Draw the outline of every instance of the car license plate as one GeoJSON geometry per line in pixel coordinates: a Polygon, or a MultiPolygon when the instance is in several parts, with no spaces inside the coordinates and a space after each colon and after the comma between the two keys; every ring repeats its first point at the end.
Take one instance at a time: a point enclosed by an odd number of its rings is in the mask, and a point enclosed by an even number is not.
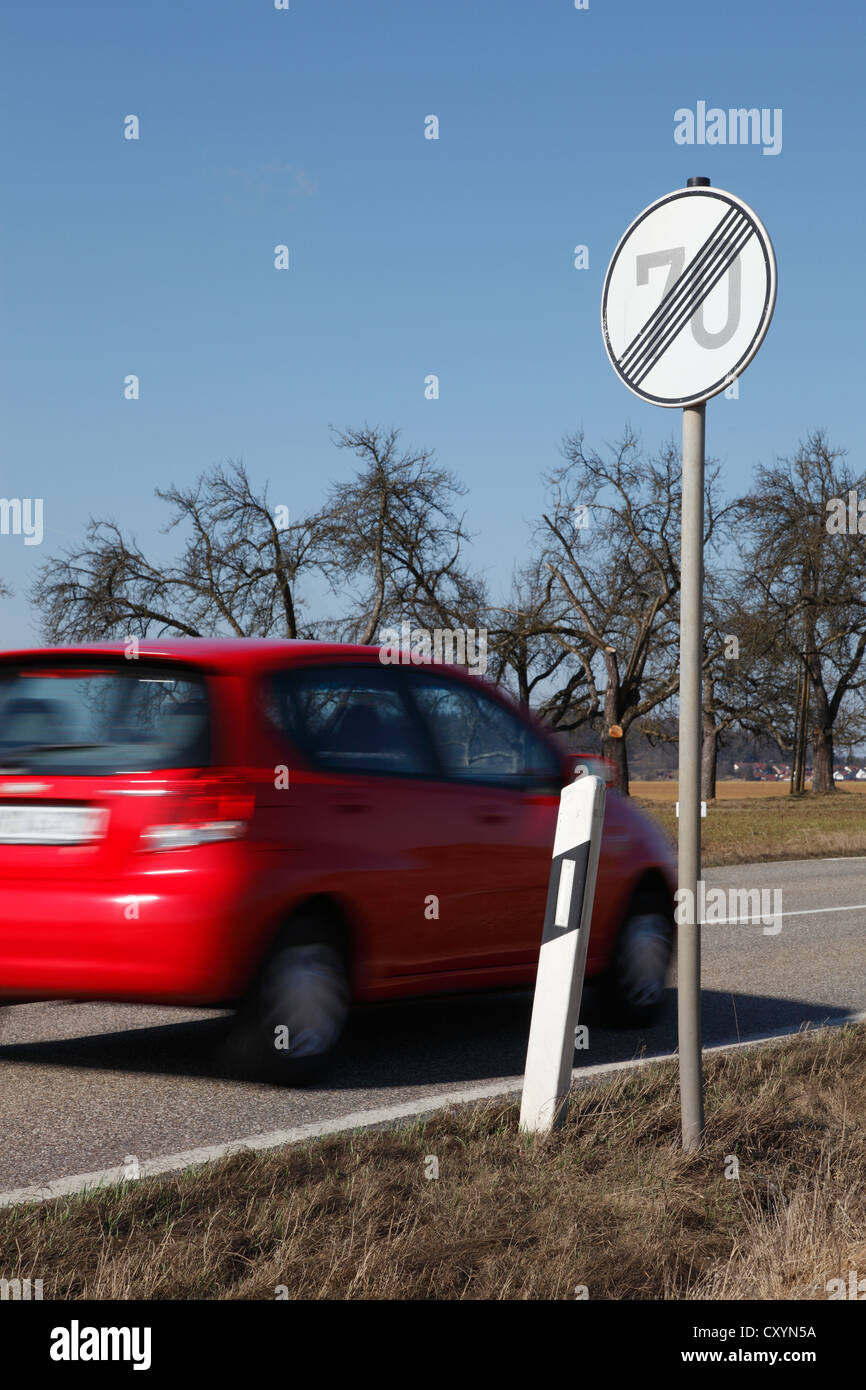
{"type": "Polygon", "coordinates": [[[19,804],[0,804],[0,844],[67,845],[88,843],[103,838],[106,832],[109,813],[103,808],[80,806],[38,806],[19,804]]]}

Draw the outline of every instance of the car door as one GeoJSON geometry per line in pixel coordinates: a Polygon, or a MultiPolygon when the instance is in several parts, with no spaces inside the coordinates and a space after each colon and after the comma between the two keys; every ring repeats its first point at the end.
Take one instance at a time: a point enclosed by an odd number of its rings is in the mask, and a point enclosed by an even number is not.
{"type": "Polygon", "coordinates": [[[537,954],[540,943],[558,801],[563,779],[561,761],[555,749],[503,703],[486,693],[480,684],[429,669],[405,670],[406,683],[436,751],[439,776],[425,793],[429,806],[435,806],[439,829],[434,885],[441,906],[437,922],[425,924],[424,968],[431,971],[525,969],[537,954]]]}
{"type": "Polygon", "coordinates": [[[428,899],[436,893],[443,810],[427,793],[436,780],[435,762],[427,734],[396,670],[385,665],[329,664],[290,667],[269,677],[267,710],[270,721],[282,729],[303,758],[303,766],[291,768],[291,794],[276,792],[271,796],[273,828],[300,867],[308,891],[332,894],[348,907],[360,936],[357,946],[362,983],[415,974],[427,968],[430,947],[426,932],[435,921],[428,899]]]}

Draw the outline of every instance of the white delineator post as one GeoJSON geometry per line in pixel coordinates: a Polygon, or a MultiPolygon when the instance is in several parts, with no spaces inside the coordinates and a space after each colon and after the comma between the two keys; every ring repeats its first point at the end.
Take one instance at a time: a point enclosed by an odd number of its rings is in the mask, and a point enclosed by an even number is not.
{"type": "Polygon", "coordinates": [[[549,1132],[560,1119],[570,1087],[574,1056],[575,1034],[581,1000],[603,826],[606,788],[603,779],[584,775],[565,787],[561,793],[530,1030],[520,1116],[520,1129],[533,1132],[549,1132]]]}

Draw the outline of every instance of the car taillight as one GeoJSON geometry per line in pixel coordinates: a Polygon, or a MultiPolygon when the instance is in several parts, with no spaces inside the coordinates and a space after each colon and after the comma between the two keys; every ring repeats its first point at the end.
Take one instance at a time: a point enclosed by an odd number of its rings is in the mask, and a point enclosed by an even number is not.
{"type": "Polygon", "coordinates": [[[255,797],[242,780],[228,776],[211,776],[187,784],[172,794],[173,819],[145,828],[141,833],[142,849],[152,851],[185,848],[215,842],[237,839],[243,836],[254,811],[255,797]]]}

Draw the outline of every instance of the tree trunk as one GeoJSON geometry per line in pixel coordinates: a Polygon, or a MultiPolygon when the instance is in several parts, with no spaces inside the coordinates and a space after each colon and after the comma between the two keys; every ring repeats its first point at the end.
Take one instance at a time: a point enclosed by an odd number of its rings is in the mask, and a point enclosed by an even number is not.
{"type": "MultiPolygon", "coordinates": [[[[712,673],[708,666],[704,667],[702,690],[702,734],[701,757],[701,800],[708,802],[716,798],[716,784],[718,733],[714,710],[714,683],[712,673]]],[[[705,660],[707,655],[705,646],[705,660]]]]}
{"type": "Polygon", "coordinates": [[[833,776],[834,755],[832,726],[826,725],[815,728],[813,740],[813,776],[812,791],[818,794],[828,794],[836,791],[833,776]]]}
{"type": "Polygon", "coordinates": [[[798,671],[798,680],[794,719],[794,728],[791,749],[791,767],[789,789],[789,794],[793,795],[799,789],[797,784],[798,772],[800,713],[802,701],[802,689],[805,673],[802,667],[798,671]]]}
{"type": "Polygon", "coordinates": [[[704,709],[703,714],[702,746],[701,757],[701,800],[709,802],[716,798],[716,783],[718,740],[718,732],[712,712],[704,709]]]}
{"type": "Polygon", "coordinates": [[[801,687],[801,696],[797,713],[798,725],[796,735],[796,744],[794,754],[794,789],[799,794],[803,794],[805,789],[805,776],[806,754],[808,743],[808,732],[811,680],[810,671],[807,665],[803,672],[801,687]]]}
{"type": "Polygon", "coordinates": [[[834,757],[833,736],[833,726],[826,694],[822,680],[815,681],[813,674],[815,727],[813,731],[813,773],[812,792],[823,795],[833,793],[835,789],[833,774],[834,757]]]}
{"type": "Polygon", "coordinates": [[[629,795],[629,777],[626,744],[624,737],[612,738],[605,736],[602,740],[602,754],[614,764],[618,781],[618,789],[624,797],[629,795]]]}
{"type": "Polygon", "coordinates": [[[625,730],[620,724],[622,697],[615,651],[609,649],[605,654],[606,676],[606,687],[604,695],[604,728],[602,738],[602,754],[614,764],[618,779],[618,789],[623,796],[629,796],[629,780],[625,730]],[[612,729],[619,730],[619,734],[611,734],[612,729]]]}
{"type": "Polygon", "coordinates": [[[521,642],[519,648],[519,654],[515,662],[518,680],[519,699],[522,704],[529,706],[529,686],[528,665],[526,649],[526,644],[521,642]]]}

